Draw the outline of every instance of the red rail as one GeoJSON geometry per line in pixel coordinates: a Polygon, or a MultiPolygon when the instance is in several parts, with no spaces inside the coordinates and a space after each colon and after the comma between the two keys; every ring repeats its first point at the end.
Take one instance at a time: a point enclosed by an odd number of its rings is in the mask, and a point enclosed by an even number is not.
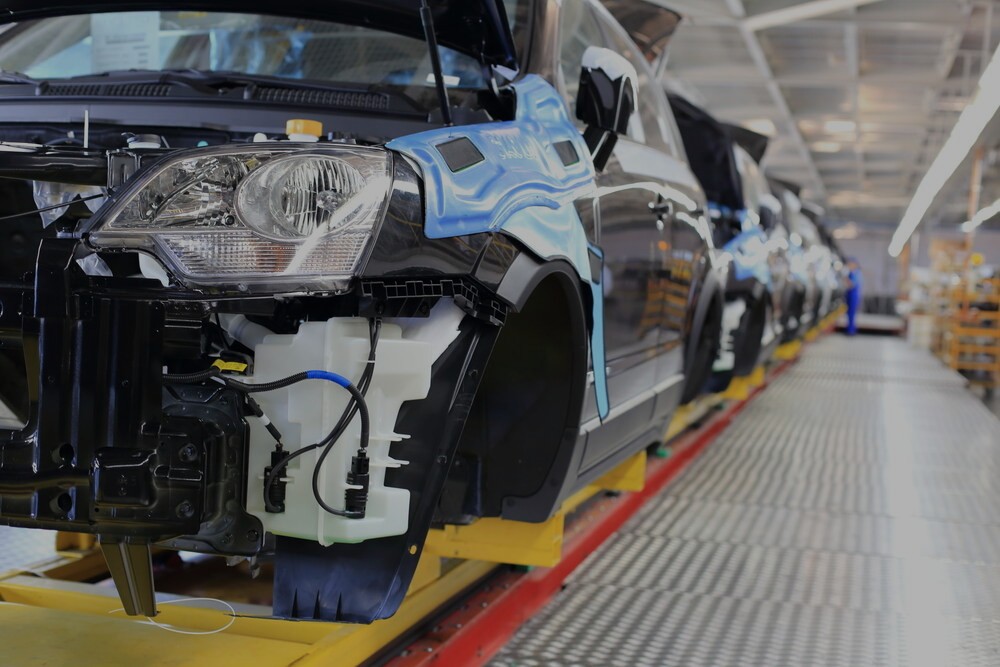
{"type": "Polygon", "coordinates": [[[539,568],[527,573],[505,572],[487,582],[464,602],[461,607],[444,618],[428,632],[387,663],[393,667],[426,667],[432,665],[459,665],[468,666],[485,664],[513,635],[520,627],[560,591],[565,580],[592,552],[614,533],[651,498],[657,494],[726,429],[736,416],[770,383],[794,362],[785,362],[772,371],[764,385],[755,389],[747,399],[731,404],[696,430],[681,436],[672,444],[672,456],[663,462],[651,461],[643,491],[612,497],[605,497],[586,506],[569,524],[561,562],[552,568],[539,568]]]}

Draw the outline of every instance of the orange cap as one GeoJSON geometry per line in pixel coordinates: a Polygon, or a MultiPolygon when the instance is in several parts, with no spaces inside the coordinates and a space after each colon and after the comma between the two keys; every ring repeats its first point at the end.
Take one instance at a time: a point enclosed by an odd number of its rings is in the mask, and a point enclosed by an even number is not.
{"type": "Polygon", "coordinates": [[[299,134],[307,135],[317,137],[322,137],[323,133],[323,126],[321,122],[313,120],[303,119],[289,119],[286,123],[286,135],[299,134]]]}

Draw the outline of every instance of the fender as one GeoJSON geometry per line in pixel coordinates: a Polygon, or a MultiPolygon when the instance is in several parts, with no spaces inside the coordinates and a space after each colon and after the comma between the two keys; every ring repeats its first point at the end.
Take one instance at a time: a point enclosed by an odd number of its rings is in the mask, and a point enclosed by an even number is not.
{"type": "Polygon", "coordinates": [[[503,230],[541,259],[566,259],[583,283],[589,283],[592,292],[590,326],[592,359],[595,376],[595,396],[599,415],[604,419],[609,411],[603,340],[603,293],[599,284],[600,276],[592,273],[592,255],[601,256],[599,249],[590,245],[574,203],[595,195],[597,175],[585,141],[571,121],[559,93],[541,77],[530,74],[505,89],[517,98],[516,120],[431,130],[394,140],[386,146],[411,158],[423,171],[425,190],[425,234],[432,239],[503,230]]]}
{"type": "Polygon", "coordinates": [[[753,278],[770,290],[772,279],[768,257],[767,238],[765,233],[758,227],[750,230],[742,232],[725,244],[723,251],[732,257],[732,268],[730,281],[742,282],[753,278]]]}

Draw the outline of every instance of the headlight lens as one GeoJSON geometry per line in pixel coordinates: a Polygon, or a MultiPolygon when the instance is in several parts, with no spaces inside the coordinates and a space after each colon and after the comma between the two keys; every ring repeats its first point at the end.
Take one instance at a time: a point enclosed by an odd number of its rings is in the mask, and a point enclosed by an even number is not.
{"type": "Polygon", "coordinates": [[[111,206],[96,217],[89,239],[94,247],[147,249],[160,258],[184,285],[246,288],[268,286],[284,290],[323,291],[342,289],[353,274],[382,215],[391,189],[391,157],[386,150],[351,146],[315,146],[268,144],[250,149],[242,146],[192,150],[170,156],[130,184],[111,206]]]}

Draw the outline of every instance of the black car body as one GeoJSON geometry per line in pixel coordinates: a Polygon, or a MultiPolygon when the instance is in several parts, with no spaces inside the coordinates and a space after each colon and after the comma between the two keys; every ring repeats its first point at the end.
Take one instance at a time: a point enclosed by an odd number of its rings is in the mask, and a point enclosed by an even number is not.
{"type": "Polygon", "coordinates": [[[0,349],[2,414],[0,426],[0,521],[11,525],[97,533],[129,614],[154,612],[149,545],[275,561],[274,614],[290,618],[366,622],[393,615],[406,591],[431,524],[468,523],[487,516],[534,522],[546,521],[569,495],[662,436],[686,385],[715,356],[710,324],[721,305],[701,191],[686,163],[661,92],[623,29],[595,2],[524,1],[420,2],[399,0],[278,3],[266,0],[106,0],[74,5],[18,0],[7,3],[0,49],[0,81],[0,349]]]}
{"type": "Polygon", "coordinates": [[[724,391],[734,377],[748,376],[761,363],[769,359],[781,338],[782,299],[787,273],[782,249],[770,241],[765,223],[773,219],[764,208],[764,178],[757,164],[767,147],[767,138],[744,129],[720,123],[704,110],[678,95],[672,93],[669,98],[693,168],[706,192],[715,245],[722,262],[727,266],[726,299],[722,329],[722,345],[713,366],[713,374],[708,386],[709,391],[724,391]]]}

